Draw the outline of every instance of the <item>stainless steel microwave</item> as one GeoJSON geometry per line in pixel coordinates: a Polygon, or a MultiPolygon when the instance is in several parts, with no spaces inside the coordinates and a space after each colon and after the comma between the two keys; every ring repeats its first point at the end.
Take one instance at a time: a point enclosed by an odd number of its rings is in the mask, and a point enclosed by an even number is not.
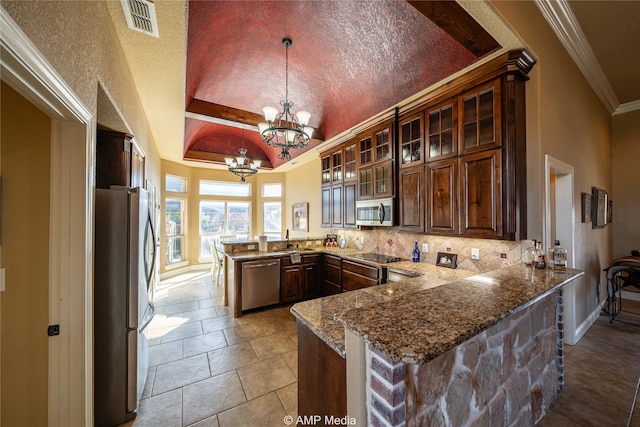
{"type": "Polygon", "coordinates": [[[363,226],[393,226],[393,201],[392,197],[387,199],[364,200],[356,201],[356,225],[363,226]]]}

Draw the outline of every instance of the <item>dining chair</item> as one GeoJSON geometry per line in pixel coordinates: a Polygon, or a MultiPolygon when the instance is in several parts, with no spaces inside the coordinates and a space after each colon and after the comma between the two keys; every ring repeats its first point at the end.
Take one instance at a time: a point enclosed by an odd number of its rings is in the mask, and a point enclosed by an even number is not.
{"type": "Polygon", "coordinates": [[[224,266],[224,261],[219,251],[218,247],[218,243],[219,239],[216,237],[209,239],[210,247],[212,254],[212,271],[211,269],[212,278],[216,284],[216,286],[220,286],[220,274],[223,270],[224,266]]]}

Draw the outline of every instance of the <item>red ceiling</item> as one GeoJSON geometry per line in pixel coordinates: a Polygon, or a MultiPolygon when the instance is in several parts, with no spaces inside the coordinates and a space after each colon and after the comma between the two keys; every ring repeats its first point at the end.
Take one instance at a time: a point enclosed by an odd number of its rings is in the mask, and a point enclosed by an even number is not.
{"type": "MultiPolygon", "coordinates": [[[[380,1],[306,1],[190,1],[188,7],[188,28],[185,106],[195,99],[262,115],[263,106],[270,105],[280,109],[279,103],[285,98],[285,48],[281,40],[288,36],[294,41],[289,50],[289,100],[294,103],[293,112],[304,109],[312,113],[310,125],[320,130],[325,139],[329,139],[473,63],[478,58],[404,0],[380,1]]],[[[190,150],[235,155],[240,147],[242,131],[231,127],[188,117],[185,130],[185,154],[190,150]]],[[[268,159],[275,168],[284,162],[276,157],[279,152],[261,142],[257,132],[245,131],[245,143],[250,157],[268,159]]],[[[301,150],[294,150],[292,156],[300,155],[301,150]]]]}

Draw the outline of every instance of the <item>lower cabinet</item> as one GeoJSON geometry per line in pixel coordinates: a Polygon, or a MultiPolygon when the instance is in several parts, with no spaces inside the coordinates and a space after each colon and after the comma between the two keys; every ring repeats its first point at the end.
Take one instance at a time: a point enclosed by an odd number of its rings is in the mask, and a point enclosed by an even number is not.
{"type": "Polygon", "coordinates": [[[302,285],[303,272],[301,264],[294,264],[296,265],[283,266],[281,267],[280,288],[280,302],[295,302],[302,299],[302,285]]]}
{"type": "Polygon", "coordinates": [[[342,418],[347,415],[346,360],[298,320],[297,325],[298,349],[298,416],[310,418],[319,416],[323,422],[325,417],[342,418]]]}
{"type": "Polygon", "coordinates": [[[338,256],[325,254],[323,261],[323,270],[321,288],[320,290],[321,296],[324,296],[342,293],[342,259],[338,256]]]}
{"type": "Polygon", "coordinates": [[[316,298],[320,296],[319,263],[321,255],[317,254],[310,255],[302,255],[302,263],[291,264],[290,256],[281,259],[280,298],[280,303],[291,302],[295,302],[303,300],[316,298]]]}
{"type": "Polygon", "coordinates": [[[382,282],[382,268],[359,263],[348,260],[342,260],[342,290],[345,292],[378,285],[382,282]]]}

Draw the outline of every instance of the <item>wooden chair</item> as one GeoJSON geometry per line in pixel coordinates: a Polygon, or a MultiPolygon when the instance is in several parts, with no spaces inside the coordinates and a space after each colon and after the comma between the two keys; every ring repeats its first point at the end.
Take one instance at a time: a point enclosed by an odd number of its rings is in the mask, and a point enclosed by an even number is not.
{"type": "Polygon", "coordinates": [[[215,238],[209,239],[210,247],[212,254],[212,271],[211,269],[212,278],[217,286],[220,286],[220,275],[224,268],[224,261],[222,257],[218,248],[218,237],[213,237],[215,238]]]}

